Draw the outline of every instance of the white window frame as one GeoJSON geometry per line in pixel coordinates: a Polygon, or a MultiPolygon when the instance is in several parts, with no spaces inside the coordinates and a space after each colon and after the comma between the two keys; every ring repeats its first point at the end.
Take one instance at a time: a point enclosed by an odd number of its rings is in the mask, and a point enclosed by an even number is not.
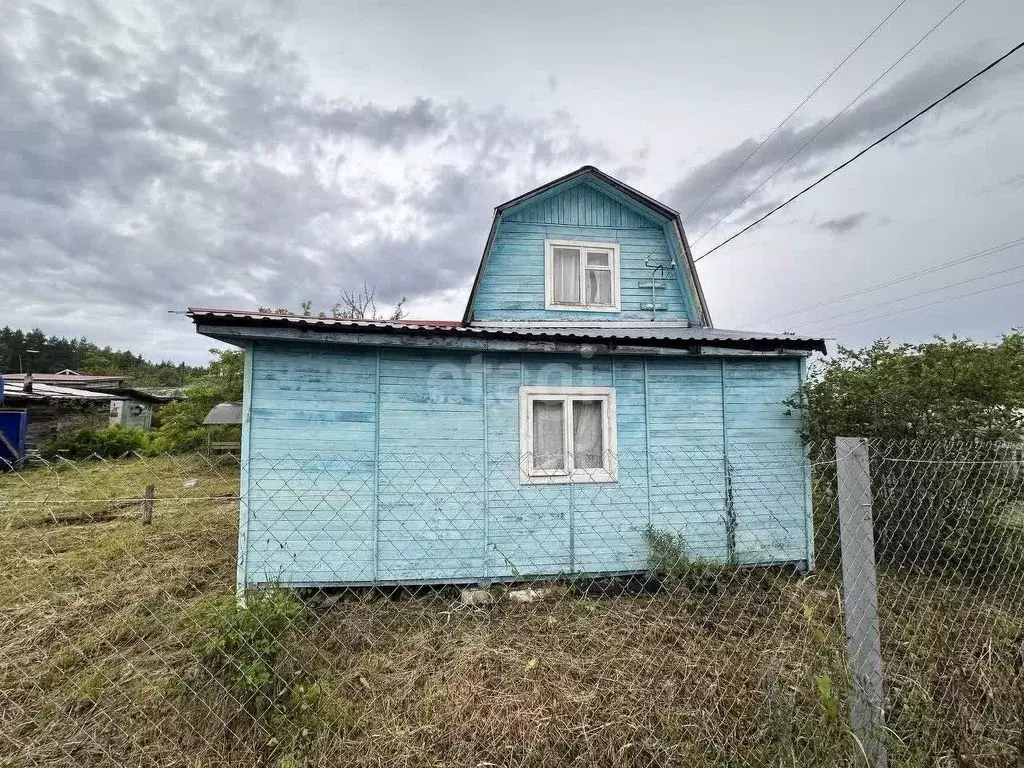
{"type": "Polygon", "coordinates": [[[587,312],[621,312],[619,268],[620,260],[619,244],[611,242],[592,242],[561,240],[545,240],[545,309],[587,312]],[[600,250],[610,253],[611,291],[612,305],[565,304],[554,302],[554,262],[553,250],[560,247],[579,248],[581,253],[580,278],[580,293],[581,301],[586,295],[586,250],[600,250]]]}
{"type": "Polygon", "coordinates": [[[586,483],[617,482],[617,421],[615,391],[613,387],[566,387],[522,386],[520,390],[520,463],[522,484],[586,483]],[[555,470],[535,468],[533,464],[533,404],[535,400],[563,401],[563,448],[565,452],[563,468],[555,470]],[[602,432],[604,451],[602,468],[574,469],[572,444],[573,436],[572,400],[600,400],[602,404],[602,432]]]}

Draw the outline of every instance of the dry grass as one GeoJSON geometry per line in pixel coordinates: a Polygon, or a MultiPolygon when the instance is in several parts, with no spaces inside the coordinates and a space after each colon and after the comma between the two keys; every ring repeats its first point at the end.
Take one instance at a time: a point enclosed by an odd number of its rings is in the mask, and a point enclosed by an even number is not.
{"type": "MultiPolygon", "coordinates": [[[[38,470],[0,478],[0,765],[165,766],[276,765],[459,766],[855,766],[855,746],[847,731],[839,582],[826,573],[804,579],[765,570],[723,569],[696,583],[671,584],[655,594],[598,597],[568,585],[551,600],[528,605],[500,601],[482,609],[462,605],[454,591],[320,593],[281,598],[298,614],[262,657],[275,676],[273,700],[263,700],[211,657],[210,645],[232,620],[236,503],[221,498],[238,487],[233,473],[189,458],[105,463],[61,472],[38,470]],[[141,527],[138,506],[111,501],[139,497],[146,483],[155,483],[158,500],[153,526],[141,527]]],[[[1001,766],[1021,764],[1023,703],[1019,652],[1024,628],[1021,591],[998,594],[889,573],[882,580],[884,655],[889,686],[892,764],[911,766],[1001,766]]]]}

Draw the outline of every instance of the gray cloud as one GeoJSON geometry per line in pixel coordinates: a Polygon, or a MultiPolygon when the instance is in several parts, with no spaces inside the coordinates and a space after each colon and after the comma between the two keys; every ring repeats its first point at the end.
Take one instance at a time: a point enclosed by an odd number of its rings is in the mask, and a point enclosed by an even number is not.
{"type": "Polygon", "coordinates": [[[869,212],[863,211],[844,216],[827,219],[815,225],[817,228],[834,234],[846,234],[858,228],[864,224],[869,216],[869,212]]]}
{"type": "MultiPolygon", "coordinates": [[[[719,153],[691,170],[664,194],[663,198],[683,213],[684,223],[692,237],[698,237],[725,217],[735,218],[738,226],[783,202],[791,191],[787,183],[812,177],[824,171],[834,163],[839,152],[859,148],[882,135],[911,114],[933,101],[986,63],[979,56],[965,55],[927,62],[859,101],[844,113],[822,118],[801,126],[782,128],[747,161],[748,156],[757,149],[760,139],[752,137],[719,153]],[[784,169],[763,186],[758,187],[784,164],[784,169]]],[[[1020,62],[1008,62],[1003,69],[993,72],[989,79],[976,82],[939,108],[945,115],[970,112],[991,95],[993,79],[1010,74],[1019,74],[1024,68],[1020,62]]],[[[976,115],[959,123],[954,131],[942,136],[947,141],[976,129],[1018,108],[990,109],[984,121],[976,115]]],[[[909,146],[920,142],[932,120],[927,116],[898,135],[901,146],[909,146]]]]}
{"type": "Polygon", "coordinates": [[[1024,172],[1010,177],[1002,181],[999,186],[1008,187],[1015,189],[1024,189],[1024,172]]]}
{"type": "MultiPolygon", "coordinates": [[[[412,312],[443,305],[450,317],[477,264],[495,204],[584,163],[596,163],[644,190],[693,146],[714,146],[720,127],[738,119],[770,126],[775,108],[751,106],[737,93],[736,105],[684,125],[659,107],[635,118],[629,109],[594,120],[594,109],[636,74],[620,62],[582,72],[573,57],[537,58],[537,71],[524,80],[521,65],[509,59],[462,74],[458,62],[414,46],[374,47],[407,34],[438,48],[455,39],[444,13],[410,30],[407,19],[373,8],[369,26],[343,26],[341,5],[325,2],[323,17],[298,4],[293,27],[289,0],[15,0],[0,27],[0,269],[9,300],[4,322],[132,346],[156,357],[187,353],[194,361],[208,343],[163,310],[188,304],[296,306],[307,299],[327,308],[344,289],[377,282],[382,304],[408,294],[412,312]],[[591,132],[616,142],[615,153],[585,139],[573,115],[591,132]],[[508,104],[506,111],[435,95],[443,89],[485,105],[508,104]],[[319,34],[329,24],[345,30],[344,35],[319,34]],[[556,94],[543,93],[548,71],[556,94]]],[[[1013,229],[1013,134],[1009,120],[986,130],[1019,104],[1021,61],[1004,65],[901,136],[889,153],[925,140],[950,163],[908,166],[902,178],[916,184],[913,207],[885,191],[852,204],[849,210],[871,209],[868,221],[832,243],[853,253],[890,212],[897,217],[889,235],[908,238],[900,253],[925,255],[917,241],[927,229],[935,250],[975,230],[1013,229]],[[939,189],[976,182],[980,185],[952,210],[939,189]],[[939,227],[910,226],[932,204],[939,227]],[[972,158],[982,141],[1005,148],[972,158]],[[960,218],[973,202],[973,224],[960,218]]],[[[988,53],[940,59],[896,79],[840,118],[790,166],[749,198],[698,252],[863,145],[979,67],[988,53]]],[[[693,236],[730,210],[828,121],[812,116],[780,133],[686,222],[693,236]]],[[[753,137],[689,167],[664,198],[685,213],[699,204],[758,143],[753,137]]],[[[763,298],[764,278],[738,289],[733,272],[717,281],[714,260],[700,264],[717,319],[759,301],[800,304],[813,301],[781,290],[763,298]]],[[[729,68],[753,89],[748,73],[767,27],[740,46],[751,54],[702,75],[686,106],[689,112],[729,68]]],[[[795,258],[821,236],[813,226],[829,216],[846,219],[847,209],[815,217],[765,253],[762,261],[795,258]]],[[[650,35],[638,26],[623,37],[623,50],[645,51],[650,35]]],[[[735,32],[726,18],[710,17],[704,40],[735,32]]],[[[813,272],[827,294],[841,259],[813,272]]],[[[509,26],[490,45],[510,46],[520,33],[509,26]]],[[[579,18],[563,8],[559,23],[576,30],[579,18]]],[[[491,10],[474,22],[493,28],[491,10]]],[[[658,59],[670,68],[670,52],[658,59]]]]}
{"type": "Polygon", "coordinates": [[[536,121],[424,98],[399,106],[326,99],[312,92],[301,65],[274,36],[281,10],[274,4],[215,2],[185,7],[176,2],[148,3],[142,24],[99,1],[67,0],[52,7],[41,2],[26,3],[0,31],[0,100],[5,139],[0,145],[0,268],[28,307],[46,307],[56,321],[87,302],[94,306],[98,325],[110,306],[145,314],[153,321],[166,308],[186,305],[296,306],[305,299],[330,307],[344,289],[377,282],[383,302],[453,289],[471,276],[494,203],[572,167],[604,158],[601,148],[582,139],[565,114],[536,121]]]}

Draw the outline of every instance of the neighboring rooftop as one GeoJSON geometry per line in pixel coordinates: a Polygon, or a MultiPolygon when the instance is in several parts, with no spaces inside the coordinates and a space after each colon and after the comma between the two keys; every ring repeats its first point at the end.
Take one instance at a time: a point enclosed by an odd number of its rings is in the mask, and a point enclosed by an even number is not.
{"type": "Polygon", "coordinates": [[[225,402],[217,404],[212,408],[204,419],[203,425],[237,425],[242,423],[242,403],[225,402]]]}
{"type": "MultiPolygon", "coordinates": [[[[84,374],[68,369],[55,373],[32,373],[32,379],[37,384],[50,384],[62,386],[78,387],[88,389],[99,389],[116,388],[122,386],[127,377],[116,375],[104,375],[84,374]]],[[[22,382],[27,374],[23,373],[7,373],[2,375],[5,380],[22,382]]]]}
{"type": "Polygon", "coordinates": [[[168,402],[185,399],[186,395],[186,387],[127,387],[122,391],[127,395],[140,397],[143,399],[149,399],[155,402],[168,402]]]}
{"type": "Polygon", "coordinates": [[[31,393],[24,391],[24,379],[15,380],[4,374],[3,378],[3,396],[0,400],[21,401],[73,400],[98,402],[126,399],[121,395],[84,389],[52,385],[34,380],[31,393]]]}

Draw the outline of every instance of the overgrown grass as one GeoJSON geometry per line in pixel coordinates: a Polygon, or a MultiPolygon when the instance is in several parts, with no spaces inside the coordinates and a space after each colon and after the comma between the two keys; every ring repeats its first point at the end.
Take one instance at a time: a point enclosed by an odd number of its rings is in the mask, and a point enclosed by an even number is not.
{"type": "MultiPolygon", "coordinates": [[[[271,589],[250,596],[242,609],[233,596],[237,474],[188,457],[101,463],[0,477],[0,765],[113,765],[690,766],[856,766],[856,748],[846,728],[847,692],[838,578],[825,571],[806,578],[781,572],[690,563],[645,595],[603,596],[567,585],[550,599],[521,605],[504,599],[486,608],[463,605],[453,589],[382,592],[298,593],[271,589]],[[150,482],[158,499],[152,526],[140,526],[137,500],[150,482]]],[[[1014,597],[927,578],[886,573],[882,576],[883,651],[889,688],[892,765],[1006,766],[1020,759],[1024,703],[1018,662],[1024,623],[1020,593],[1014,597]]]]}

